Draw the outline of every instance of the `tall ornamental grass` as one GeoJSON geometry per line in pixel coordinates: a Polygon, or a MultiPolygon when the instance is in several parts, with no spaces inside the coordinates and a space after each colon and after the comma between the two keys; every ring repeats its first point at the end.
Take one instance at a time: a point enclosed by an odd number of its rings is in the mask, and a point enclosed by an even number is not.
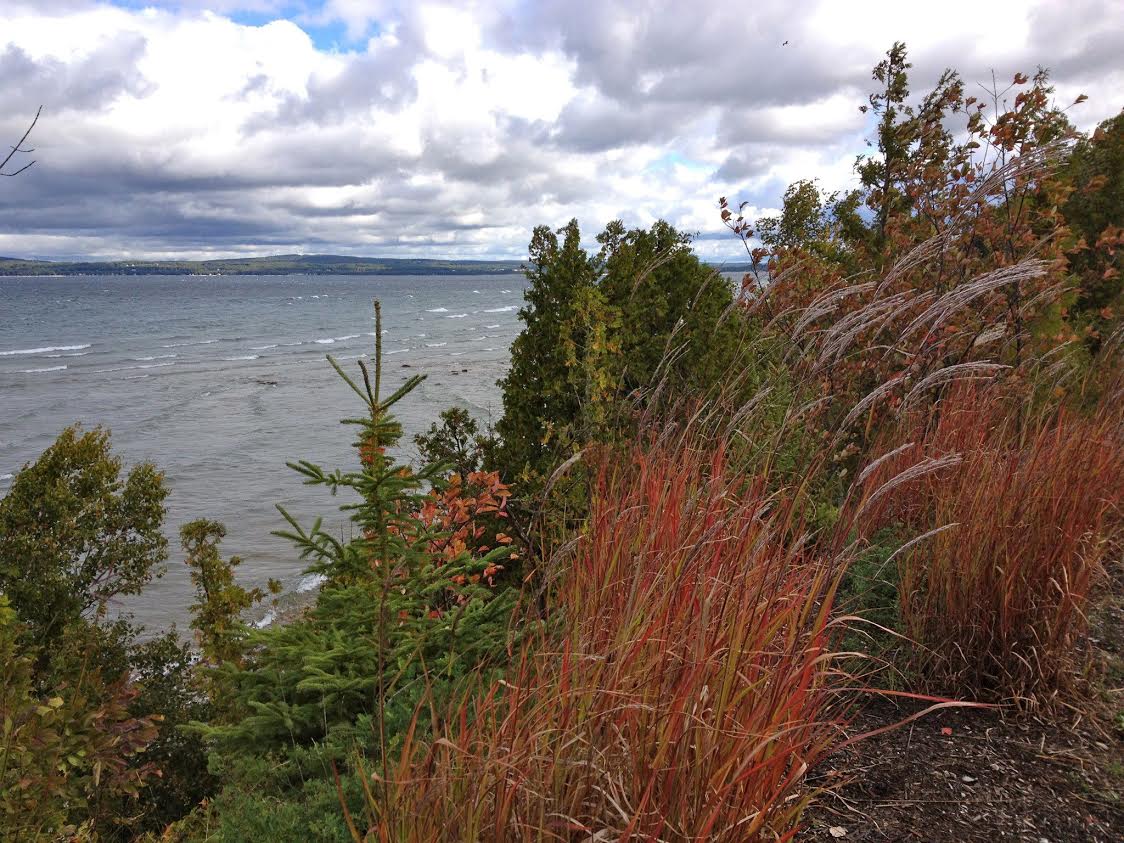
{"type": "Polygon", "coordinates": [[[433,719],[433,739],[422,742],[412,727],[396,765],[361,772],[368,794],[367,828],[351,817],[355,839],[415,841],[456,840],[790,840],[813,791],[805,786],[805,773],[840,741],[837,698],[833,689],[832,604],[845,553],[831,537],[821,537],[812,551],[794,496],[771,495],[762,480],[741,478],[727,467],[722,444],[701,447],[696,437],[635,448],[624,460],[605,460],[596,474],[587,528],[555,562],[552,611],[540,635],[520,652],[506,680],[468,695],[458,711],[420,713],[433,719]]]}
{"type": "Polygon", "coordinates": [[[1005,402],[997,389],[961,388],[951,391],[921,429],[921,418],[906,420],[901,437],[907,441],[871,472],[868,483],[895,487],[868,509],[878,522],[905,524],[915,536],[926,535],[898,555],[902,633],[914,642],[911,661],[923,680],[943,691],[1028,705],[1047,702],[1069,687],[1081,668],[1087,608],[1109,554],[1119,551],[1124,500],[1124,429],[1118,396],[1107,395],[1090,416],[1062,410],[1028,418],[1029,408],[1005,402]],[[935,466],[935,460],[944,462],[933,471],[917,471],[917,466],[935,466]]]}

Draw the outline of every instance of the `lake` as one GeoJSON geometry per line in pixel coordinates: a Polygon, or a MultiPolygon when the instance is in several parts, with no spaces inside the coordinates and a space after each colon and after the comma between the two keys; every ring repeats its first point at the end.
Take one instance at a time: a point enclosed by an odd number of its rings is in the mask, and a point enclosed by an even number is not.
{"type": "Polygon", "coordinates": [[[347,536],[349,527],[326,491],[305,486],[284,462],[304,458],[331,468],[352,466],[354,428],[337,423],[362,405],[324,359],[328,352],[357,374],[356,358],[374,355],[373,297],[382,300],[385,395],[411,374],[426,374],[428,380],[396,406],[404,431],[402,456],[413,456],[412,435],[427,429],[443,408],[458,404],[487,424],[499,417],[502,400],[496,382],[507,370],[510,343],[518,333],[524,278],[520,276],[129,276],[0,278],[0,496],[21,466],[37,457],[67,424],[104,425],[112,431],[114,450],[129,464],[149,459],[166,473],[170,555],[165,576],[121,606],[154,630],[178,624],[184,634],[193,593],[178,541],[178,526],[199,516],[222,521],[228,526],[222,552],[243,557],[238,579],[249,587],[276,576],[292,592],[313,587],[290,544],[269,534],[284,525],[274,506],[279,502],[306,524],[317,513],[347,536]]]}

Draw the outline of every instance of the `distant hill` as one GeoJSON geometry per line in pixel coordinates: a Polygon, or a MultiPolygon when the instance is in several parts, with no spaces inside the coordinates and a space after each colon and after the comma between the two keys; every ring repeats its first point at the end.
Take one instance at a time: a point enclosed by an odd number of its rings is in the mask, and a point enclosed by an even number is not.
{"type": "MultiPolygon", "coordinates": [[[[292,254],[255,258],[240,258],[199,261],[47,261],[0,257],[0,276],[85,275],[281,275],[304,274],[342,275],[458,275],[519,274],[523,265],[521,261],[491,261],[377,258],[329,255],[305,255],[292,254]]],[[[749,264],[716,264],[722,272],[744,272],[749,270],[749,264]]]]}
{"type": "Polygon", "coordinates": [[[348,256],[292,254],[257,258],[241,258],[200,261],[81,261],[73,262],[30,260],[0,257],[0,276],[33,275],[278,275],[303,274],[360,275],[451,275],[512,274],[520,272],[522,263],[518,261],[489,261],[373,258],[348,256]]]}

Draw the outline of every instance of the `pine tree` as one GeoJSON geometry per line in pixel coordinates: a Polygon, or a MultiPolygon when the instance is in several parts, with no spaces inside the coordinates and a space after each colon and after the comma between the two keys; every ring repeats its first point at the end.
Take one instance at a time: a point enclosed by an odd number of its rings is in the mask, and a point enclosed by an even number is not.
{"type": "MultiPolygon", "coordinates": [[[[252,633],[243,665],[229,664],[221,669],[233,688],[233,715],[228,723],[202,729],[225,750],[256,752],[288,751],[325,740],[330,747],[321,761],[345,757],[355,743],[367,747],[378,757],[407,724],[421,695],[451,690],[471,670],[503,653],[513,595],[492,585],[515,551],[505,543],[475,553],[451,541],[453,530],[440,518],[428,517],[441,500],[448,465],[428,464],[418,470],[394,460],[390,454],[403,432],[390,410],[422,382],[424,376],[413,376],[384,399],[381,395],[381,312],[376,301],[376,351],[373,371],[360,361],[361,379],[355,380],[329,355],[332,367],[363,402],[365,414],[344,421],[358,428],[358,465],[350,470],[328,471],[306,460],[289,464],[308,484],[357,493],[357,501],[340,506],[355,526],[355,537],[343,542],[323,527],[321,518],[306,529],[281,506],[277,507],[290,527],[276,534],[291,540],[309,563],[307,572],[325,577],[315,605],[297,622],[252,633]]],[[[320,764],[319,775],[328,775],[327,765],[320,764]]]]}

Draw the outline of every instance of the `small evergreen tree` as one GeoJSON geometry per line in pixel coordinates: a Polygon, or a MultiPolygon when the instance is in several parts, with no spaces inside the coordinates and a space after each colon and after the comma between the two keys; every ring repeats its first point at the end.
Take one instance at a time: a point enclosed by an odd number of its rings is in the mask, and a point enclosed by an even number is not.
{"type": "MultiPolygon", "coordinates": [[[[329,362],[364,404],[364,415],[344,420],[357,428],[358,465],[350,470],[327,471],[307,460],[289,464],[310,484],[354,493],[354,502],[342,504],[355,530],[346,542],[324,528],[319,518],[308,529],[278,506],[289,527],[277,534],[292,540],[308,564],[307,572],[325,577],[314,607],[293,623],[250,633],[241,664],[230,661],[218,670],[231,689],[230,712],[223,723],[196,726],[218,745],[212,764],[224,774],[226,790],[215,803],[240,835],[280,826],[270,820],[274,798],[282,798],[305,808],[286,815],[287,833],[331,836],[344,832],[339,810],[323,813],[336,803],[332,764],[344,764],[356,748],[379,760],[407,727],[423,694],[440,700],[477,666],[499,659],[504,652],[514,594],[494,585],[497,576],[517,552],[506,542],[470,549],[462,533],[463,523],[437,514],[447,504],[447,463],[428,464],[416,471],[390,455],[402,432],[390,409],[423,381],[416,375],[384,399],[381,394],[381,341],[377,338],[374,371],[360,361],[361,380],[354,380],[329,356],[329,362]],[[254,789],[253,796],[242,796],[243,785],[254,789]]],[[[499,493],[491,516],[501,515],[506,492],[499,493]]],[[[376,303],[376,337],[380,337],[381,314],[376,303]]]]}
{"type": "Polygon", "coordinates": [[[451,407],[440,413],[440,425],[433,423],[427,433],[415,435],[414,441],[423,463],[440,463],[448,465],[463,477],[482,470],[486,462],[491,463],[495,442],[491,436],[480,434],[479,426],[466,409],[459,407],[451,407]]]}

